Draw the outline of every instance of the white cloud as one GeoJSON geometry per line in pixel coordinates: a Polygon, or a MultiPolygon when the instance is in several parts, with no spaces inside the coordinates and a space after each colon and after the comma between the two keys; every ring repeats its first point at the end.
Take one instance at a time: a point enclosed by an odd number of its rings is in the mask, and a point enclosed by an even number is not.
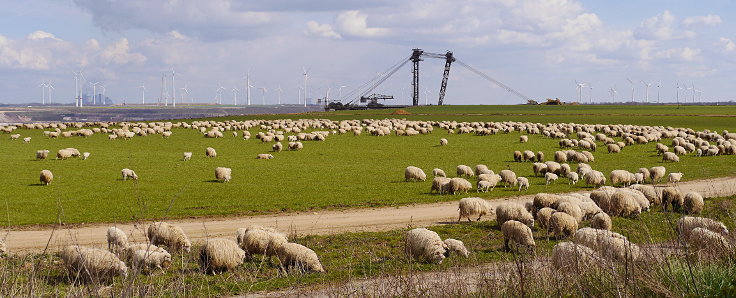
{"type": "Polygon", "coordinates": [[[332,26],[329,24],[320,24],[315,21],[307,21],[307,28],[305,31],[306,34],[316,36],[329,38],[340,39],[341,35],[333,30],[332,26]]]}
{"type": "Polygon", "coordinates": [[[636,30],[636,37],[641,38],[655,40],[668,40],[675,37],[675,30],[674,26],[676,19],[667,9],[664,12],[643,21],[636,30]]]}
{"type": "Polygon", "coordinates": [[[27,36],[27,39],[34,40],[46,39],[61,40],[57,38],[52,34],[44,31],[43,31],[38,30],[31,33],[27,36]]]}
{"type": "Polygon", "coordinates": [[[728,38],[722,37],[719,40],[719,44],[723,52],[729,53],[734,51],[735,49],[736,51],[736,43],[732,40],[728,38]]]}
{"type": "Polygon", "coordinates": [[[689,27],[697,25],[714,26],[718,25],[722,23],[721,17],[718,15],[709,14],[704,16],[695,16],[686,18],[682,21],[684,26],[689,27]]]}
{"type": "Polygon", "coordinates": [[[344,34],[360,37],[368,38],[373,37],[379,37],[387,35],[390,31],[388,28],[368,27],[367,20],[368,16],[365,14],[357,10],[351,10],[340,13],[335,20],[335,25],[338,30],[344,34]]]}
{"type": "Polygon", "coordinates": [[[126,64],[130,63],[140,65],[146,61],[146,57],[139,53],[130,53],[130,47],[129,42],[127,38],[122,38],[114,43],[108,46],[100,53],[100,57],[103,63],[110,64],[110,63],[119,64],[126,64]]]}
{"type": "Polygon", "coordinates": [[[689,62],[694,61],[699,58],[699,54],[703,51],[699,49],[695,49],[688,47],[684,47],[682,48],[673,48],[661,51],[654,54],[654,59],[675,60],[684,61],[689,62]]]}

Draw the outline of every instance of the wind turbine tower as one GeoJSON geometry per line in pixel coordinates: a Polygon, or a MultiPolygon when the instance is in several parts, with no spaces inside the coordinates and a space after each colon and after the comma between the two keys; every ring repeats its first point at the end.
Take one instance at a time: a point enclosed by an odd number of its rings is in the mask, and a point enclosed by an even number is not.
{"type": "Polygon", "coordinates": [[[42,83],[37,86],[42,88],[42,105],[46,105],[45,100],[46,97],[45,92],[48,85],[43,81],[42,82],[42,83]]]}
{"type": "Polygon", "coordinates": [[[631,98],[631,102],[635,102],[634,99],[635,84],[631,79],[627,78],[627,81],[631,84],[632,88],[631,98]]]}
{"type": "Polygon", "coordinates": [[[279,84],[278,88],[277,88],[274,90],[278,92],[278,105],[281,105],[281,94],[283,90],[282,89],[279,84]]]}
{"type": "Polygon", "coordinates": [[[303,67],[304,85],[304,107],[308,106],[307,105],[307,101],[308,93],[307,91],[308,75],[309,70],[304,68],[303,67]]]}
{"type": "Polygon", "coordinates": [[[261,87],[257,89],[260,89],[262,92],[262,104],[265,105],[265,93],[267,93],[267,89],[264,87],[261,87]]]}
{"type": "Polygon", "coordinates": [[[652,82],[648,82],[650,83],[644,82],[642,79],[641,84],[642,82],[645,86],[645,102],[648,103],[648,91],[649,87],[654,83],[652,82]]]}
{"type": "Polygon", "coordinates": [[[142,90],[142,104],[145,105],[145,94],[146,88],[144,84],[141,85],[137,87],[142,90]]]}
{"type": "Polygon", "coordinates": [[[233,101],[233,105],[237,105],[237,95],[239,91],[240,93],[240,90],[235,87],[232,90],[234,96],[233,101]]]}
{"type": "Polygon", "coordinates": [[[612,102],[615,102],[615,95],[617,92],[615,88],[615,86],[611,87],[610,86],[609,93],[611,94],[612,98],[612,102]]]}
{"type": "Polygon", "coordinates": [[[585,87],[585,83],[583,82],[578,82],[576,79],[575,81],[576,85],[576,89],[578,96],[578,102],[581,102],[582,90],[583,87],[585,87]]]}

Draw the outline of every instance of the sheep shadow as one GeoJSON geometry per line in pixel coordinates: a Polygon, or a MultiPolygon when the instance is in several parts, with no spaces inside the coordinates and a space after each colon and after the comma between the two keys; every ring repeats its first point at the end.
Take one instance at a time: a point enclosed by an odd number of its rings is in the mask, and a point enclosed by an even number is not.
{"type": "Polygon", "coordinates": [[[28,186],[46,186],[46,184],[42,183],[31,183],[33,184],[28,184],[28,186]]]}
{"type": "Polygon", "coordinates": [[[211,180],[206,180],[203,182],[210,183],[220,183],[222,182],[216,179],[209,179],[211,180]]]}

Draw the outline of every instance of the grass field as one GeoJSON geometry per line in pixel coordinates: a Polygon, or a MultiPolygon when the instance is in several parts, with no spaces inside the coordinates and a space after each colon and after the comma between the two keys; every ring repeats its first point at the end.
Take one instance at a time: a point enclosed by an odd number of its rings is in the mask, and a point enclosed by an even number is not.
{"type": "MultiPolygon", "coordinates": [[[[510,168],[520,176],[532,176],[531,163],[512,163],[512,151],[517,150],[544,151],[549,161],[559,141],[531,135],[529,143],[519,144],[519,132],[492,136],[449,135],[437,128],[433,134],[404,137],[393,136],[375,137],[365,134],[357,137],[350,134],[329,136],[325,142],[306,142],[303,151],[274,153],[274,160],[255,160],[255,154],[270,152],[271,144],[231,136],[228,131],[222,139],[207,139],[195,130],[174,129],[172,138],[164,139],[159,135],[112,141],[103,133],[88,138],[46,139],[40,130],[18,129],[16,133],[34,138],[29,145],[3,137],[0,141],[2,172],[0,190],[8,216],[0,219],[0,224],[13,226],[55,223],[59,215],[67,223],[116,222],[167,217],[242,215],[321,209],[393,205],[457,200],[468,195],[443,196],[429,193],[431,181],[410,183],[403,181],[403,169],[410,165],[421,167],[430,175],[432,168],[442,168],[452,177],[457,165],[485,164],[495,171],[510,168]],[[90,160],[35,160],[35,150],[48,149],[53,153],[68,146],[92,153],[90,160]],[[231,167],[234,179],[228,183],[214,183],[214,167],[231,167]],[[55,176],[54,182],[45,188],[38,183],[38,173],[43,169],[51,170],[55,176]],[[137,182],[120,180],[121,168],[133,168],[141,178],[137,182]],[[209,146],[218,150],[218,158],[204,158],[204,149],[209,146]],[[184,151],[194,152],[193,160],[186,162],[181,159],[184,151]],[[449,146],[437,146],[441,137],[449,138],[449,146]]],[[[355,119],[392,117],[428,120],[485,121],[512,120],[516,121],[647,124],[670,125],[684,127],[734,130],[735,118],[697,116],[735,114],[734,107],[685,107],[679,116],[650,116],[656,113],[670,113],[667,107],[611,107],[611,112],[605,113],[606,107],[584,107],[458,106],[454,107],[424,107],[407,110],[414,115],[404,116],[387,115],[392,111],[353,111],[299,115],[272,115],[229,117],[218,120],[305,118],[355,119]],[[558,108],[567,110],[570,115],[559,112],[558,108]]],[[[683,156],[679,163],[663,164],[651,144],[625,147],[620,154],[609,154],[603,149],[595,153],[594,169],[607,173],[615,169],[634,171],[638,168],[665,165],[669,172],[684,172],[685,180],[736,175],[736,158],[732,156],[701,157],[683,156]]],[[[522,194],[582,190],[585,185],[569,186],[563,177],[554,185],[545,186],[542,178],[531,178],[532,186],[522,194]]],[[[511,189],[497,188],[492,192],[478,195],[487,198],[519,195],[511,189]]]]}

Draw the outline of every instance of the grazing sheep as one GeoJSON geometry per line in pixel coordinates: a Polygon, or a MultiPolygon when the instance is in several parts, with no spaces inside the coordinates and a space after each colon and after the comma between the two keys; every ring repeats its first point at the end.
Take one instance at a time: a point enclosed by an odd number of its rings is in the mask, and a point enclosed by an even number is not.
{"type": "Polygon", "coordinates": [[[553,247],[551,259],[552,259],[552,265],[557,269],[569,270],[573,272],[578,272],[596,265],[598,257],[596,253],[591,248],[571,242],[562,242],[557,244],[553,247]]]}
{"type": "Polygon", "coordinates": [[[709,252],[714,253],[724,253],[733,251],[734,247],[725,237],[718,233],[712,231],[705,228],[695,228],[690,231],[690,236],[687,242],[701,251],[709,252]]]}
{"type": "Polygon", "coordinates": [[[532,164],[532,168],[535,175],[536,176],[541,175],[541,174],[546,172],[547,170],[547,165],[544,163],[537,162],[532,164]]]}
{"type": "Polygon", "coordinates": [[[441,194],[444,192],[446,186],[444,185],[449,185],[451,179],[446,177],[435,177],[432,182],[432,185],[430,191],[431,194],[434,190],[441,194]]]}
{"type": "Polygon", "coordinates": [[[470,223],[470,216],[478,215],[477,221],[479,221],[483,215],[493,214],[493,210],[490,205],[487,201],[481,198],[473,197],[468,198],[464,198],[459,201],[459,214],[458,223],[463,218],[461,217],[466,217],[470,223]]]}
{"type": "Polygon", "coordinates": [[[527,143],[528,141],[528,137],[529,136],[523,135],[521,136],[520,137],[520,143],[527,143]]]}
{"type": "Polygon", "coordinates": [[[406,233],[405,251],[410,257],[430,263],[441,264],[444,259],[449,255],[448,247],[441,239],[436,232],[423,228],[415,228],[406,233]]]}
{"type": "Polygon", "coordinates": [[[670,173],[668,176],[668,182],[677,185],[675,184],[679,183],[684,175],[683,173],[677,172],[673,172],[675,173],[670,173]]]}
{"type": "Polygon", "coordinates": [[[499,176],[501,177],[501,181],[505,183],[505,187],[512,186],[516,186],[517,182],[518,182],[517,179],[516,175],[513,171],[506,169],[499,172],[499,176]]]}
{"type": "Polygon", "coordinates": [[[482,164],[477,164],[474,169],[474,173],[477,175],[487,174],[491,174],[493,173],[486,165],[482,164]]]}
{"type": "Polygon", "coordinates": [[[660,196],[655,189],[654,186],[648,185],[631,185],[630,188],[634,189],[640,192],[649,200],[651,206],[652,205],[657,205],[661,204],[661,198],[660,196]]]}
{"type": "Polygon", "coordinates": [[[146,271],[157,269],[163,270],[168,267],[169,267],[172,262],[171,254],[167,252],[162,252],[146,250],[137,250],[132,253],[131,259],[132,259],[131,263],[135,266],[142,269],[146,271]]]}
{"type": "Polygon", "coordinates": [[[683,207],[684,203],[684,197],[680,190],[676,188],[672,187],[666,187],[662,189],[661,198],[662,196],[662,202],[664,210],[667,210],[667,207],[671,205],[673,210],[678,210],[683,207]]]}
{"type": "Polygon", "coordinates": [[[599,171],[591,170],[584,175],[584,177],[586,184],[591,185],[598,187],[603,185],[606,183],[606,179],[605,175],[601,172],[599,171]]]}
{"type": "Polygon", "coordinates": [[[23,143],[30,143],[30,142],[32,138],[30,137],[26,137],[23,139],[23,143]]]}
{"type": "Polygon", "coordinates": [[[83,156],[83,160],[87,160],[89,158],[90,154],[89,152],[85,152],[81,155],[83,156]]]}
{"type": "Polygon", "coordinates": [[[640,173],[633,173],[634,177],[634,184],[641,184],[645,182],[645,179],[644,174],[640,173]]]}
{"type": "Polygon", "coordinates": [[[533,162],[535,157],[535,153],[534,152],[529,150],[525,150],[523,153],[523,160],[526,161],[531,161],[533,162]]]}
{"type": "Polygon", "coordinates": [[[78,276],[86,280],[95,281],[104,279],[107,280],[115,276],[120,276],[127,277],[128,268],[115,254],[101,249],[90,248],[73,245],[65,247],[61,252],[61,256],[65,266],[71,276],[76,277],[78,276]]]}
{"type": "Polygon", "coordinates": [[[721,222],[709,218],[699,217],[694,217],[686,216],[678,220],[677,225],[678,231],[685,241],[689,241],[691,235],[691,231],[696,228],[703,228],[719,234],[725,236],[729,235],[729,232],[725,225],[721,222]]]}
{"type": "Polygon", "coordinates": [[[53,180],[54,177],[53,176],[52,172],[48,170],[42,170],[40,173],[40,177],[39,179],[41,183],[45,185],[49,185],[53,180]]]}
{"type": "Polygon", "coordinates": [[[602,203],[601,207],[604,211],[611,214],[615,216],[636,216],[642,212],[642,208],[634,194],[630,192],[622,191],[617,191],[610,196],[610,202],[608,208],[604,208],[604,206],[602,203]]]}
{"type": "Polygon", "coordinates": [[[461,255],[465,257],[469,257],[469,252],[462,241],[449,238],[451,239],[445,239],[444,242],[448,249],[450,253],[453,253],[461,255]]]}
{"type": "Polygon", "coordinates": [[[661,181],[661,179],[665,177],[666,172],[666,168],[661,166],[657,166],[649,169],[649,174],[652,184],[654,184],[661,181]]]}
{"type": "Polygon", "coordinates": [[[474,172],[473,171],[469,166],[463,165],[458,165],[456,169],[457,175],[459,177],[463,177],[463,176],[467,177],[471,177],[475,176],[474,172]]]}
{"type": "Polygon", "coordinates": [[[65,149],[61,149],[57,151],[56,160],[60,159],[64,160],[70,157],[73,157],[73,153],[75,153],[71,150],[65,149]]]}
{"type": "Polygon", "coordinates": [[[448,140],[445,138],[441,138],[440,141],[440,146],[446,146],[448,144],[448,140]]]}
{"type": "Polygon", "coordinates": [[[601,256],[619,261],[619,262],[634,261],[639,258],[639,246],[628,241],[626,237],[617,233],[605,230],[590,228],[580,228],[574,235],[574,239],[575,243],[586,246],[594,250],[601,256]]]}
{"type": "Polygon", "coordinates": [[[273,155],[269,154],[258,154],[256,157],[256,159],[273,159],[274,157],[273,155]]]}
{"type": "Polygon", "coordinates": [[[607,147],[609,153],[620,153],[621,149],[617,144],[608,144],[607,147]]]}
{"type": "Polygon", "coordinates": [[[590,227],[592,228],[606,230],[610,230],[612,226],[612,222],[610,216],[603,212],[600,212],[593,216],[591,220],[590,227]]]}
{"type": "Polygon", "coordinates": [[[531,228],[523,223],[515,220],[509,220],[504,222],[501,226],[501,230],[503,234],[504,238],[504,249],[510,250],[509,241],[518,245],[527,247],[527,249],[532,250],[536,245],[533,236],[531,228]]]}
{"type": "Polygon", "coordinates": [[[623,186],[627,186],[634,183],[635,179],[634,174],[633,174],[625,170],[613,170],[610,174],[610,179],[611,185],[615,186],[618,184],[622,184],[623,186]]]}
{"type": "Polygon", "coordinates": [[[137,175],[133,170],[126,168],[125,168],[121,170],[122,179],[126,181],[129,177],[130,178],[133,180],[138,180],[138,176],[137,175]]]}
{"type": "Polygon", "coordinates": [[[482,180],[477,182],[477,192],[487,192],[493,188],[494,186],[491,182],[487,181],[482,181],[482,180]]]}
{"type": "Polygon", "coordinates": [[[528,179],[524,177],[518,177],[517,179],[517,183],[519,186],[518,192],[519,191],[524,190],[528,190],[530,184],[528,179]]]}
{"type": "Polygon", "coordinates": [[[583,219],[585,214],[582,210],[577,203],[574,203],[569,201],[565,201],[558,204],[556,209],[558,212],[562,212],[566,213],[574,218],[578,223],[582,222],[583,219]]]}
{"type": "Polygon", "coordinates": [[[679,162],[679,158],[675,153],[669,152],[664,152],[662,161],[663,160],[665,162],[669,161],[672,162],[679,162]]]}
{"type": "Polygon", "coordinates": [[[272,150],[275,152],[281,152],[283,148],[283,146],[281,142],[279,142],[275,143],[272,147],[272,150]]]}
{"type": "Polygon", "coordinates": [[[188,161],[191,160],[192,154],[192,152],[184,152],[183,155],[183,159],[184,161],[188,161]]]}
{"type": "Polygon", "coordinates": [[[568,172],[566,176],[569,180],[569,184],[573,184],[574,185],[578,182],[579,178],[579,177],[578,173],[574,172],[570,172],[569,174],[568,172]]]}
{"type": "Polygon", "coordinates": [[[405,170],[405,181],[425,181],[426,179],[426,175],[423,170],[417,167],[412,166],[408,166],[405,170]]]}
{"type": "Polygon", "coordinates": [[[496,215],[496,222],[500,225],[509,220],[515,220],[523,223],[530,226],[534,226],[534,219],[532,215],[523,205],[516,203],[505,203],[497,206],[495,211],[496,215]]]}
{"type": "Polygon", "coordinates": [[[683,207],[684,211],[688,214],[697,214],[701,212],[704,206],[704,202],[703,198],[701,194],[697,192],[692,191],[685,194],[683,207]]]}
{"type": "Polygon", "coordinates": [[[127,236],[124,231],[116,227],[111,227],[107,230],[106,237],[107,235],[108,250],[114,253],[120,253],[122,249],[128,247],[128,241],[127,236]]]}
{"type": "Polygon", "coordinates": [[[433,169],[432,173],[434,177],[446,177],[446,174],[442,169],[436,168],[434,169],[433,169]]]}
{"type": "Polygon", "coordinates": [[[215,170],[215,179],[221,182],[229,182],[231,179],[231,172],[232,172],[231,168],[219,167],[218,166],[215,170]]]}
{"type": "Polygon", "coordinates": [[[243,264],[245,253],[233,240],[220,238],[218,239],[207,239],[201,249],[199,255],[199,264],[201,269],[206,273],[213,274],[233,269],[239,265],[243,264]]]}
{"type": "MultiPolygon", "coordinates": [[[[450,182],[446,186],[449,187],[449,192],[453,194],[453,195],[461,191],[465,192],[466,193],[472,189],[472,184],[468,181],[466,179],[462,178],[454,177],[456,178],[451,178],[450,182]]],[[[445,193],[444,189],[442,192],[445,193]]]]}
{"type": "Polygon", "coordinates": [[[299,244],[293,243],[286,243],[277,250],[278,259],[288,272],[292,268],[296,268],[301,272],[326,272],[321,263],[316,253],[311,249],[299,244]]]}
{"type": "Polygon", "coordinates": [[[552,194],[543,193],[539,193],[534,196],[533,201],[533,207],[535,210],[539,210],[546,207],[552,207],[560,198],[560,196],[552,194]]]}
{"type": "Polygon", "coordinates": [[[165,131],[162,133],[162,137],[165,138],[169,138],[172,134],[172,132],[170,131],[165,131]]]}
{"type": "Polygon", "coordinates": [[[275,255],[279,247],[288,242],[287,236],[283,233],[271,228],[265,228],[258,226],[251,226],[246,229],[239,229],[237,235],[237,242],[241,248],[245,251],[247,256],[251,256],[255,254],[261,254],[269,257],[275,255]]]}
{"type": "Polygon", "coordinates": [[[45,159],[47,158],[50,151],[48,150],[38,150],[36,153],[36,159],[45,159]]]}
{"type": "Polygon", "coordinates": [[[162,245],[172,250],[178,250],[182,249],[187,252],[191,252],[191,243],[186,235],[180,227],[163,222],[155,222],[148,226],[146,235],[152,244],[157,245],[162,245]]]}
{"type": "Polygon", "coordinates": [[[514,151],[513,155],[514,159],[514,161],[519,162],[523,161],[522,160],[522,155],[521,151],[514,151]]]}
{"type": "Polygon", "coordinates": [[[565,212],[556,212],[551,215],[549,220],[548,227],[548,231],[552,231],[556,239],[560,239],[568,237],[572,235],[577,231],[578,225],[578,221],[571,215],[565,212]]]}
{"type": "Polygon", "coordinates": [[[211,147],[207,147],[206,150],[206,157],[211,157],[213,158],[217,156],[216,150],[215,149],[211,147]]]}
{"type": "Polygon", "coordinates": [[[645,168],[639,168],[638,171],[638,173],[641,173],[643,177],[644,181],[649,180],[650,176],[650,172],[649,169],[645,168]]]}
{"type": "Polygon", "coordinates": [[[544,158],[545,156],[543,152],[542,151],[538,151],[536,154],[537,161],[540,162],[544,162],[544,158]]]}
{"type": "Polygon", "coordinates": [[[481,182],[481,181],[488,182],[490,186],[490,190],[493,190],[498,183],[502,181],[500,175],[496,174],[482,174],[478,176],[478,181],[481,182]]]}
{"type": "Polygon", "coordinates": [[[538,222],[540,229],[547,231],[549,230],[549,221],[551,218],[552,214],[556,212],[554,209],[547,207],[543,207],[545,208],[542,208],[536,212],[536,217],[535,221],[538,222]]]}
{"type": "Polygon", "coordinates": [[[555,182],[556,185],[556,180],[558,179],[558,175],[555,174],[550,172],[546,172],[545,175],[546,185],[548,185],[552,182],[555,182]]]}
{"type": "Polygon", "coordinates": [[[155,245],[147,243],[140,243],[136,244],[130,244],[123,249],[119,251],[120,258],[131,263],[134,252],[140,250],[150,252],[168,253],[166,250],[155,245]]]}

